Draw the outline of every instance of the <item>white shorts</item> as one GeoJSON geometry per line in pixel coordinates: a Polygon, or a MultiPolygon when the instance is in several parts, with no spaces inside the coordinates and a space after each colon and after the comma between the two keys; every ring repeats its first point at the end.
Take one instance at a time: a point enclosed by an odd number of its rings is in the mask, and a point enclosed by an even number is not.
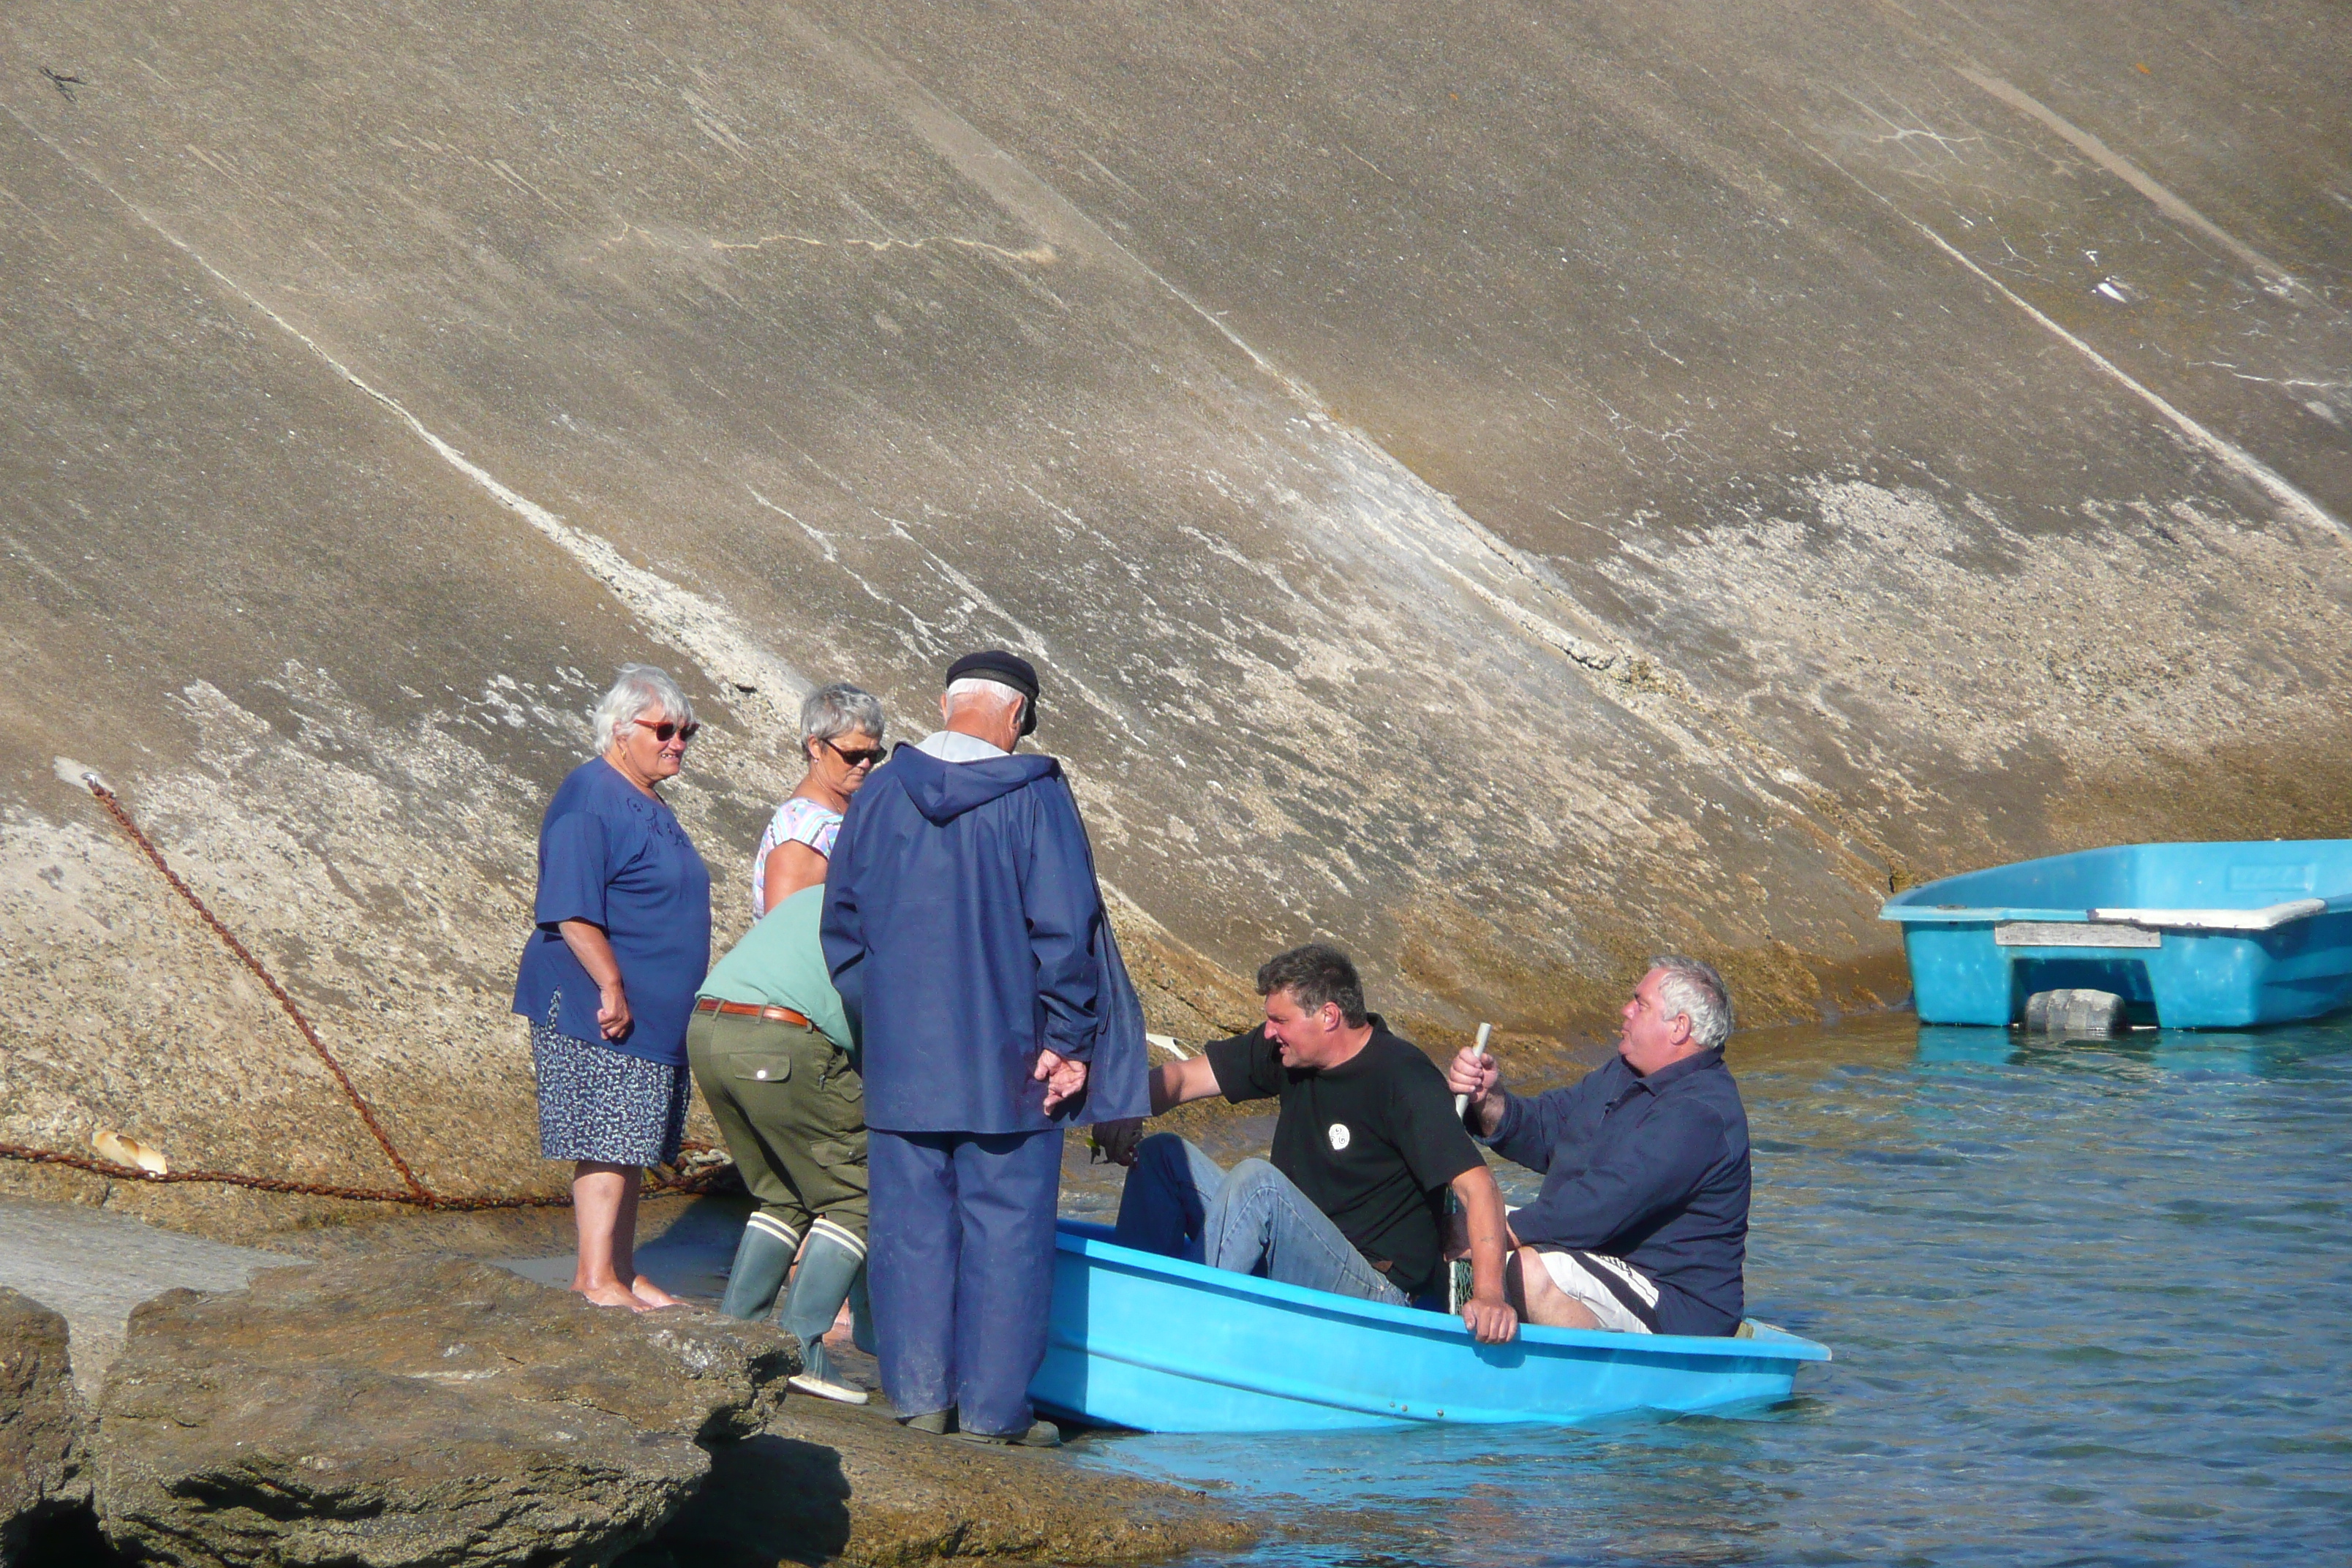
{"type": "Polygon", "coordinates": [[[1542,1249],[1539,1253],[1557,1288],[1593,1313],[1602,1330],[1632,1333],[1655,1333],[1658,1286],[1623,1260],[1596,1252],[1542,1249]]]}

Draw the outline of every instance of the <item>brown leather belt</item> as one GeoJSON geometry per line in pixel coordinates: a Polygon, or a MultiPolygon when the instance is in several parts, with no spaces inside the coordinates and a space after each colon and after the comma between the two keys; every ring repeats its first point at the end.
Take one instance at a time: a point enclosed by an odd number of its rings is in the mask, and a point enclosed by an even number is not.
{"type": "Polygon", "coordinates": [[[811,1020],[794,1010],[779,1006],[768,1006],[724,1001],[713,998],[698,998],[694,1011],[730,1016],[757,1017],[766,1021],[779,1022],[811,1030],[815,1028],[811,1020]]]}

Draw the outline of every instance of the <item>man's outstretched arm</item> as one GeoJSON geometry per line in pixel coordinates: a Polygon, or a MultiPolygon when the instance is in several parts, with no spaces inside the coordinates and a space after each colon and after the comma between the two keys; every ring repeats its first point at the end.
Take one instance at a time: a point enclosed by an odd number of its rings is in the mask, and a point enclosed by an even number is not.
{"type": "MultiPolygon", "coordinates": [[[[1160,1115],[1178,1106],[1223,1093],[1223,1088],[1206,1054],[1199,1054],[1182,1060],[1164,1063],[1151,1070],[1149,1079],[1151,1115],[1160,1115]]],[[[1132,1166],[1142,1124],[1140,1118],[1128,1121],[1097,1124],[1096,1140],[1107,1157],[1118,1164],[1132,1166]]]]}
{"type": "Polygon", "coordinates": [[[1463,1306],[1463,1319],[1475,1339],[1482,1343],[1505,1343],[1517,1336],[1518,1318],[1505,1298],[1504,1269],[1507,1250],[1506,1205],[1491,1171],[1482,1163],[1454,1178],[1451,1185],[1463,1209],[1470,1239],[1473,1272],[1471,1299],[1463,1306]]]}
{"type": "Polygon", "coordinates": [[[1223,1088],[1206,1054],[1197,1054],[1188,1058],[1161,1064],[1152,1071],[1150,1081],[1151,1114],[1161,1115],[1178,1106],[1223,1093],[1223,1088]]]}

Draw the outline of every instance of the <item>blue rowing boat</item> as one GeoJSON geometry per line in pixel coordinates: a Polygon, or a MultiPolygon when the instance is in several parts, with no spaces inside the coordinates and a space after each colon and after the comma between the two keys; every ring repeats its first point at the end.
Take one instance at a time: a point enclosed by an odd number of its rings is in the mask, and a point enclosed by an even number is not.
{"type": "Polygon", "coordinates": [[[2116,846],[1998,867],[1924,883],[1886,902],[1880,918],[1901,923],[1918,1016],[1923,1023],[2006,1026],[2021,1020],[2027,997],[2036,992],[2086,988],[2122,996],[2134,1021],[2183,1028],[2231,1028],[2311,1018],[2352,1004],[2352,839],[2116,846]]]}
{"type": "Polygon", "coordinates": [[[1060,1221],[1049,1349],[1029,1393],[1047,1412],[1093,1424],[1159,1432],[1297,1431],[1406,1426],[1421,1422],[1575,1424],[1642,1410],[1687,1413],[1759,1405],[1789,1397],[1799,1364],[1830,1360],[1829,1348],[1763,1324],[1747,1324],[1740,1338],[1701,1338],[1526,1328],[1507,1345],[1479,1346],[1456,1317],[1307,1289],[1118,1247],[1103,1226],[1060,1221]]]}

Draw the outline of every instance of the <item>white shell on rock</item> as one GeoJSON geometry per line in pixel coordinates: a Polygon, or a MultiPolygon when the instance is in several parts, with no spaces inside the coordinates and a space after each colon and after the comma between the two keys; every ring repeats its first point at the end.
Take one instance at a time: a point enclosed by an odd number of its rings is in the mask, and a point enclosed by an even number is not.
{"type": "Polygon", "coordinates": [[[168,1173],[169,1168],[167,1158],[162,1151],[131,1137],[110,1129],[101,1128],[93,1132],[91,1144],[101,1156],[117,1163],[133,1167],[158,1175],[168,1173]]]}

